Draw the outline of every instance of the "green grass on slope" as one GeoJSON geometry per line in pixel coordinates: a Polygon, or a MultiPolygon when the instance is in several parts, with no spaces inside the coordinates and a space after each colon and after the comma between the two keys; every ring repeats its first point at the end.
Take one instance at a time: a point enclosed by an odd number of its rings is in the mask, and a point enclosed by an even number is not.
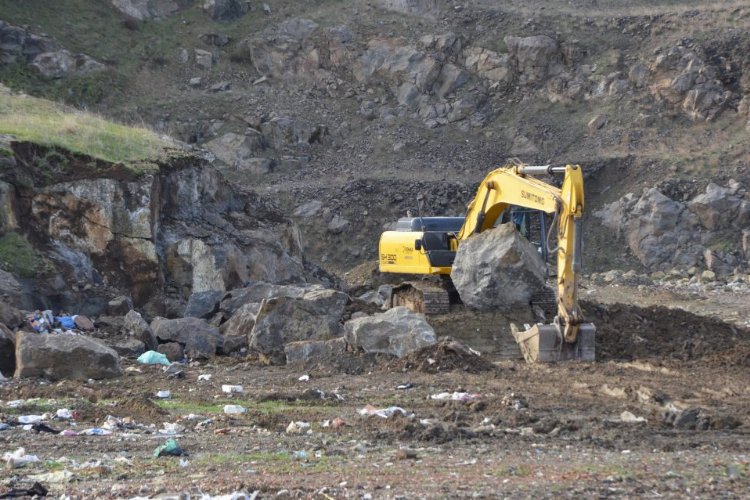
{"type": "Polygon", "coordinates": [[[91,114],[73,109],[45,100],[22,95],[16,95],[0,90],[0,134],[13,135],[18,141],[27,141],[50,147],[60,147],[75,153],[83,154],[113,163],[122,164],[132,169],[141,170],[148,168],[146,164],[167,157],[167,148],[175,146],[148,129],[120,125],[91,114]]]}

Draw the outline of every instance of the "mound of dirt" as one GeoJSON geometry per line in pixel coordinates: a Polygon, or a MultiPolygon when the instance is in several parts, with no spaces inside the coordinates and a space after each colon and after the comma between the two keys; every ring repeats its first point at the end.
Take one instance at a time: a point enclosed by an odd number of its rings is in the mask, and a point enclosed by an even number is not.
{"type": "Polygon", "coordinates": [[[433,373],[456,370],[461,370],[471,373],[493,371],[497,368],[487,359],[482,357],[477,353],[465,345],[451,338],[444,338],[434,345],[428,346],[413,352],[402,358],[389,363],[386,368],[390,371],[409,371],[413,370],[428,373],[433,373]]]}
{"type": "Polygon", "coordinates": [[[595,323],[597,330],[597,359],[601,361],[612,360],[627,360],[656,358],[688,361],[714,357],[716,353],[734,349],[739,342],[750,340],[750,331],[744,330],[718,319],[700,316],[678,309],[672,309],[659,306],[652,306],[644,308],[622,304],[613,304],[609,305],[584,302],[583,307],[587,320],[595,323]]]}

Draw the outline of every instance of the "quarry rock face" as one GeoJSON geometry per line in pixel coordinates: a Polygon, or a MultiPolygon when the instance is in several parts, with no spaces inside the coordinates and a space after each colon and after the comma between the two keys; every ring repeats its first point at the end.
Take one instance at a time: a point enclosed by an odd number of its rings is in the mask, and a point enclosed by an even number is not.
{"type": "Polygon", "coordinates": [[[197,357],[203,358],[215,356],[217,349],[222,348],[222,336],[217,328],[209,324],[204,320],[196,318],[181,318],[175,319],[155,318],[151,324],[151,328],[159,341],[167,343],[177,343],[184,347],[185,354],[192,358],[197,357]]]}
{"type": "Polygon", "coordinates": [[[122,374],[119,356],[116,351],[89,337],[77,335],[48,335],[25,332],[19,332],[16,336],[16,378],[33,377],[43,377],[53,380],[67,379],[78,380],[98,379],[118,377],[122,374]]]}
{"type": "MultiPolygon", "coordinates": [[[[266,200],[252,193],[239,193],[226,182],[219,172],[199,158],[177,159],[156,172],[137,175],[101,161],[97,171],[85,171],[85,166],[66,179],[32,175],[37,155],[45,154],[42,148],[25,143],[15,144],[17,166],[7,180],[19,192],[15,203],[20,219],[25,221],[23,231],[33,240],[43,245],[60,274],[38,288],[57,297],[55,307],[80,311],[82,294],[75,291],[95,287],[112,287],[132,298],[135,308],[147,307],[154,314],[167,315],[165,305],[170,300],[185,303],[192,293],[229,290],[250,281],[261,280],[272,282],[305,282],[305,272],[299,235],[295,225],[266,200]],[[170,283],[167,301],[164,286],[170,283]]],[[[87,157],[71,154],[61,160],[61,170],[88,162],[87,157]]],[[[91,315],[103,314],[110,300],[104,298],[99,308],[94,304],[86,311],[91,315]]]]}
{"type": "Polygon", "coordinates": [[[423,347],[434,344],[436,340],[435,332],[426,320],[424,315],[416,313],[405,307],[395,307],[384,313],[353,319],[346,322],[344,326],[348,343],[369,353],[375,353],[388,354],[400,357],[423,347]]]}
{"type": "Polygon", "coordinates": [[[176,12],[180,8],[174,0],[111,0],[113,7],[125,14],[137,20],[160,19],[168,16],[176,12]]]}
{"type": "Polygon", "coordinates": [[[497,227],[472,236],[460,243],[451,273],[451,278],[464,304],[479,311],[510,311],[516,307],[528,307],[531,296],[545,285],[546,266],[535,247],[515,229],[512,224],[504,224],[497,227]]]}

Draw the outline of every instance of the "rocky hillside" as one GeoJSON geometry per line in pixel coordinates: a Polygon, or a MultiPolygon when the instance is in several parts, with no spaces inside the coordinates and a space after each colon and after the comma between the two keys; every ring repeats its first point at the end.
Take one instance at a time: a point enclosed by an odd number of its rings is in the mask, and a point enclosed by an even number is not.
{"type": "Polygon", "coordinates": [[[278,283],[307,282],[315,273],[310,266],[306,269],[297,226],[268,200],[254,193],[236,190],[204,159],[158,138],[153,133],[121,127],[106,131],[106,122],[93,116],[72,114],[73,110],[54,106],[45,101],[6,93],[0,96],[0,104],[10,117],[22,101],[28,117],[38,116],[34,132],[43,135],[45,123],[51,131],[68,125],[77,137],[84,135],[90,121],[100,125],[100,133],[87,136],[90,154],[70,150],[75,146],[50,134],[48,143],[31,141],[22,126],[25,121],[9,119],[2,132],[12,132],[3,150],[0,200],[2,227],[0,250],[4,292],[20,307],[79,311],[84,314],[101,315],[112,298],[123,295],[150,315],[181,315],[192,292],[238,288],[252,279],[278,283]],[[130,142],[135,161],[122,157],[95,156],[97,145],[107,141],[130,142]],[[150,152],[140,140],[161,141],[161,153],[150,152]],[[141,153],[154,156],[137,157],[136,146],[141,153]]]}
{"type": "Polygon", "coordinates": [[[297,253],[339,273],[376,256],[377,238],[383,227],[416,206],[416,196],[426,195],[428,214],[460,215],[483,174],[514,156],[528,163],[581,163],[587,171],[588,219],[586,262],[592,272],[622,267],[648,271],[695,266],[724,274],[747,269],[750,172],[748,166],[749,10],[741,4],[688,1],[629,2],[627,9],[612,0],[559,2],[416,0],[337,1],[141,0],[26,2],[0,1],[0,80],[9,86],[96,110],[123,121],[140,123],[205,149],[229,180],[271,198],[300,226],[303,244],[297,253]]]}

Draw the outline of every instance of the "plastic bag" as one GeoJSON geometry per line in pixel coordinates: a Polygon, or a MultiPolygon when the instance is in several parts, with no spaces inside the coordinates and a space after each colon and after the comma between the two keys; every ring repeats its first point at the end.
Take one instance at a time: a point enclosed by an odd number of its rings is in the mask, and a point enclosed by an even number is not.
{"type": "Polygon", "coordinates": [[[167,366],[171,364],[165,355],[152,350],[145,352],[138,357],[137,361],[142,364],[159,364],[167,366]]]}

